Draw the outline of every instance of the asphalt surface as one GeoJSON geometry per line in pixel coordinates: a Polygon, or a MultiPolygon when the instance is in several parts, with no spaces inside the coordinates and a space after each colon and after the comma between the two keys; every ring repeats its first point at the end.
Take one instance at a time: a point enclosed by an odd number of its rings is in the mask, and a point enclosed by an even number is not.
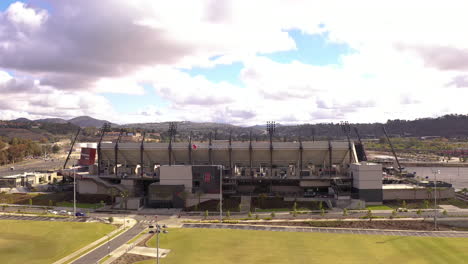
{"type": "Polygon", "coordinates": [[[468,232],[444,231],[414,231],[396,230],[354,229],[325,228],[311,227],[303,228],[305,227],[290,227],[268,226],[244,225],[215,224],[214,224],[185,224],[181,227],[186,228],[200,228],[223,229],[253,230],[266,231],[300,232],[309,232],[328,233],[351,234],[381,235],[400,236],[408,236],[431,237],[468,237],[468,232]]]}

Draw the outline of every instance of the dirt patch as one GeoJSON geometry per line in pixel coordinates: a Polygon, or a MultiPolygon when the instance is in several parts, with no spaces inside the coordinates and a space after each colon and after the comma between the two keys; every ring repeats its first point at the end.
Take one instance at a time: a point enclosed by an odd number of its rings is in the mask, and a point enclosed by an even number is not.
{"type": "MultiPolygon", "coordinates": [[[[375,229],[396,230],[411,230],[432,231],[434,227],[433,223],[421,221],[314,221],[292,222],[249,222],[244,224],[261,225],[284,226],[293,226],[316,227],[341,228],[375,229]]],[[[439,225],[439,230],[442,231],[453,230],[452,228],[443,225],[439,225]]]]}
{"type": "Polygon", "coordinates": [[[114,261],[111,263],[116,264],[129,264],[146,260],[154,259],[154,258],[146,256],[135,254],[126,253],[118,258],[114,261]]]}

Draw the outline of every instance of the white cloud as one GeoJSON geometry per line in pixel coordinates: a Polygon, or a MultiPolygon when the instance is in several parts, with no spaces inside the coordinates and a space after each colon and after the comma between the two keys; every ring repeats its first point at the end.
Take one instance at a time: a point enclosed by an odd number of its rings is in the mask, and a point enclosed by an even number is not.
{"type": "Polygon", "coordinates": [[[388,118],[411,118],[439,115],[452,112],[465,113],[463,98],[467,95],[468,89],[456,89],[466,87],[468,43],[465,27],[468,23],[467,1],[374,1],[346,2],[333,0],[322,2],[302,0],[288,1],[273,0],[199,1],[108,0],[98,1],[53,0],[50,13],[19,2],[12,5],[0,15],[0,68],[16,72],[14,77],[0,71],[0,89],[9,94],[3,100],[2,116],[11,116],[13,111],[35,115],[71,115],[85,113],[101,118],[110,117],[114,122],[170,120],[219,121],[247,124],[263,123],[267,120],[277,120],[283,123],[350,120],[355,122],[384,121],[388,118]],[[277,63],[257,54],[297,49],[294,40],[286,33],[290,29],[297,29],[310,34],[327,32],[328,41],[348,44],[355,52],[341,56],[339,66],[312,66],[297,61],[287,64],[277,63]],[[142,106],[138,112],[114,116],[109,102],[99,94],[108,92],[141,95],[145,93],[142,83],[153,85],[156,94],[168,102],[162,106],[142,106]],[[210,67],[239,61],[245,65],[241,73],[242,88],[227,82],[213,82],[202,76],[192,77],[178,69],[189,69],[196,66],[210,67]],[[22,95],[32,90],[43,93],[35,100],[22,95]]]}

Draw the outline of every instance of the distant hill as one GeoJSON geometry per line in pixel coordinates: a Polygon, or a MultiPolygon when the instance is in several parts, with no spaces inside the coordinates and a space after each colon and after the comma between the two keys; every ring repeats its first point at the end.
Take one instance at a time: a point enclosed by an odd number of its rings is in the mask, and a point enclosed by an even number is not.
{"type": "MultiPolygon", "coordinates": [[[[102,127],[104,123],[111,123],[108,121],[104,120],[100,120],[87,116],[82,116],[78,117],[68,120],[68,122],[81,127],[102,127]]],[[[116,126],[115,124],[111,124],[111,125],[116,126]]]]}
{"type": "Polygon", "coordinates": [[[22,123],[26,123],[33,122],[32,120],[25,118],[19,118],[11,121],[22,123]]]}
{"type": "Polygon", "coordinates": [[[40,119],[34,120],[34,122],[45,123],[51,123],[64,124],[68,123],[68,121],[64,119],[58,118],[46,118],[44,119],[40,119]]]}

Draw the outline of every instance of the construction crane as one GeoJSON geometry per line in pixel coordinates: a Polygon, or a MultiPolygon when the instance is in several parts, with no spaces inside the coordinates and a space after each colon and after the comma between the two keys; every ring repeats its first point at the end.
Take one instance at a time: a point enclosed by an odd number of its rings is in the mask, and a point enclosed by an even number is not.
{"type": "Polygon", "coordinates": [[[78,136],[81,131],[81,128],[79,128],[73,140],[69,151],[66,159],[63,166],[63,169],[65,169],[68,162],[70,158],[74,146],[78,136]]]}
{"type": "Polygon", "coordinates": [[[398,158],[392,143],[387,133],[386,129],[384,125],[382,125],[383,132],[387,139],[391,148],[391,150],[394,156],[398,166],[398,169],[401,176],[403,168],[402,166],[401,166],[398,158]]]}

